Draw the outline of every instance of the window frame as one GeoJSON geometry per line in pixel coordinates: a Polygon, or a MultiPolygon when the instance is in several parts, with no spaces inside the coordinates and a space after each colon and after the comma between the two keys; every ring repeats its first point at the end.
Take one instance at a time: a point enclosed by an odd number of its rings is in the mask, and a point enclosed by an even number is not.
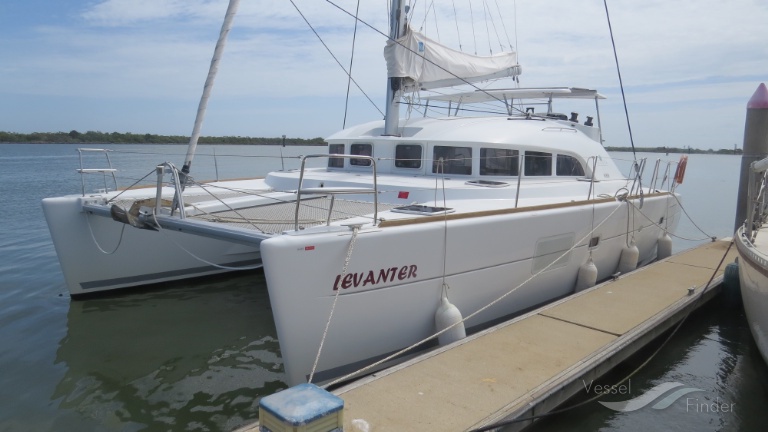
{"type": "MultiPolygon", "coordinates": [[[[373,144],[371,143],[359,142],[361,143],[354,143],[350,144],[350,155],[370,156],[371,158],[373,155],[373,144]],[[366,152],[360,152],[360,148],[366,148],[369,150],[366,155],[366,152]]],[[[354,158],[350,158],[349,163],[350,167],[354,167],[367,168],[371,167],[372,163],[369,159],[354,158]]]]}
{"type": "Polygon", "coordinates": [[[398,169],[413,170],[418,170],[422,169],[423,165],[424,146],[419,143],[400,143],[395,145],[394,167],[398,169]],[[418,158],[406,157],[408,158],[398,158],[398,149],[401,147],[419,147],[419,153],[418,158]],[[402,166],[398,164],[402,164],[401,163],[405,165],[410,164],[415,164],[418,166],[402,166]]]}
{"type": "Polygon", "coordinates": [[[468,146],[452,146],[434,145],[432,148],[432,164],[431,173],[441,175],[472,175],[473,167],[472,151],[474,147],[468,146]],[[459,159],[456,158],[457,154],[457,150],[468,151],[468,155],[465,155],[459,159]],[[449,162],[443,164],[443,171],[438,171],[439,161],[441,158],[449,162]],[[453,149],[449,158],[447,154],[438,155],[437,152],[447,151],[444,149],[453,149]]]}
{"type": "MultiPolygon", "coordinates": [[[[329,155],[336,154],[345,154],[346,144],[340,143],[336,143],[334,144],[329,144],[328,151],[329,155]],[[341,152],[334,151],[333,147],[341,147],[341,152]]],[[[330,168],[344,168],[344,162],[345,158],[329,157],[327,167],[330,168]]]]}
{"type": "Polygon", "coordinates": [[[520,150],[516,149],[512,149],[488,147],[480,147],[479,172],[480,176],[496,176],[517,177],[519,174],[519,166],[520,150]],[[495,155],[491,157],[486,156],[489,150],[496,152],[498,151],[505,152],[511,152],[513,155],[500,156],[503,158],[510,158],[509,173],[499,173],[500,169],[494,169],[487,167],[486,162],[490,159],[495,159],[500,157],[495,155]],[[491,169],[495,172],[486,172],[491,169]]]}
{"type": "Polygon", "coordinates": [[[553,177],[553,153],[548,152],[530,151],[525,151],[524,154],[523,171],[525,177],[553,177]],[[548,168],[548,173],[535,166],[535,162],[539,162],[539,161],[543,162],[544,166],[548,168]]]}

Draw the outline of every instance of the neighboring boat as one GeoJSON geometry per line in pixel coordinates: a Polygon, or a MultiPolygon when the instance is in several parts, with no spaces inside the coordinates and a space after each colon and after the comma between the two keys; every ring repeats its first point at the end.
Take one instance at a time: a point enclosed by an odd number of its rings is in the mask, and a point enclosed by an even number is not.
{"type": "Polygon", "coordinates": [[[739,277],[740,287],[744,308],[749,326],[754,339],[763,358],[768,364],[768,223],[768,200],[766,196],[766,189],[768,185],[768,158],[750,164],[750,172],[747,203],[746,221],[737,231],[734,239],[739,255],[739,277]]]}
{"type": "Polygon", "coordinates": [[[508,88],[421,97],[430,110],[442,109],[446,115],[399,119],[399,105],[405,92],[501,77],[516,77],[521,71],[513,52],[485,58],[452,52],[407,27],[400,0],[392,1],[391,40],[386,51],[389,73],[387,119],[351,127],[329,137],[327,154],[305,156],[300,169],[271,172],[266,178],[193,184],[169,162],[157,167],[157,188],[96,192],[42,201],[56,250],[72,295],[227,271],[234,267],[263,265],[285,368],[290,384],[305,381],[314,370],[314,381],[327,381],[434,334],[435,313],[445,296],[466,317],[469,328],[482,326],[574,292],[578,279],[580,288],[656,259],[658,245],[675,229],[681,213],[674,187],[682,182],[683,164],[674,177],[668,175],[674,165],[657,163],[643,186],[644,161],[634,165],[630,177],[624,176],[602,146],[597,91],[578,88],[508,88]],[[552,103],[577,99],[594,100],[595,114],[582,123],[575,112],[568,116],[554,112],[552,103]],[[458,116],[472,103],[486,108],[490,102],[501,108],[501,114],[458,116]],[[307,168],[304,163],[315,158],[328,158],[324,168],[307,168]],[[314,362],[322,340],[322,355],[314,362]]]}

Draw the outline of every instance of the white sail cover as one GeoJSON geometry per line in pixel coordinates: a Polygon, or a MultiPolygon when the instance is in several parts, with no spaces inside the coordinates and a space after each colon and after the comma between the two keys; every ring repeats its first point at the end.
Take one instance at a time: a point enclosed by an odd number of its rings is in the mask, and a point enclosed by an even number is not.
{"type": "Polygon", "coordinates": [[[388,77],[398,77],[410,79],[406,84],[407,91],[450,86],[496,78],[515,76],[520,74],[520,67],[517,63],[517,56],[515,52],[503,53],[490,56],[478,56],[457,51],[444,46],[407,27],[405,35],[396,41],[389,40],[384,50],[385,59],[387,63],[388,77]]]}

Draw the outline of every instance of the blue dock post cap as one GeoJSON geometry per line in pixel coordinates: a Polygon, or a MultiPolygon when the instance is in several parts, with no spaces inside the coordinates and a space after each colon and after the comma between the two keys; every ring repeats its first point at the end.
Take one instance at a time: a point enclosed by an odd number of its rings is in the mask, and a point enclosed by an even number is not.
{"type": "Polygon", "coordinates": [[[324,431],[342,430],[343,425],[342,420],[344,401],[340,398],[311,383],[304,383],[260,399],[259,412],[260,430],[264,432],[276,432],[286,430],[303,430],[303,426],[311,426],[311,430],[324,431]],[[327,427],[316,428],[322,424],[327,427]]]}

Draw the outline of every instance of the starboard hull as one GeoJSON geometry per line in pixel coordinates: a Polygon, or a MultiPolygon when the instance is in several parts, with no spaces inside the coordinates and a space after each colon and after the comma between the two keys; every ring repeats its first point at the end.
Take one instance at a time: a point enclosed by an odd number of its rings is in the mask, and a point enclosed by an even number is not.
{"type": "MultiPolygon", "coordinates": [[[[528,211],[479,217],[363,229],[355,236],[346,275],[343,269],[353,236],[352,230],[330,233],[285,235],[266,240],[262,244],[265,273],[288,381],[291,385],[307,381],[336,295],[338,299],[313,381],[324,382],[350,372],[430,336],[435,332],[434,318],[445,282],[449,299],[465,317],[519,286],[515,291],[464,323],[469,328],[484,326],[532,307],[573,293],[579,268],[591,252],[601,280],[616,272],[622,250],[627,240],[627,204],[611,200],[595,205],[566,205],[543,211],[528,211]],[[590,237],[599,237],[598,246],[589,248],[590,237]],[[591,228],[607,217],[592,236],[591,228]]],[[[643,212],[648,218],[635,214],[636,221],[644,220],[634,233],[642,264],[655,258],[657,240],[664,231],[652,222],[669,216],[668,227],[672,230],[677,222],[679,209],[667,196],[645,197],[643,212]]]]}

